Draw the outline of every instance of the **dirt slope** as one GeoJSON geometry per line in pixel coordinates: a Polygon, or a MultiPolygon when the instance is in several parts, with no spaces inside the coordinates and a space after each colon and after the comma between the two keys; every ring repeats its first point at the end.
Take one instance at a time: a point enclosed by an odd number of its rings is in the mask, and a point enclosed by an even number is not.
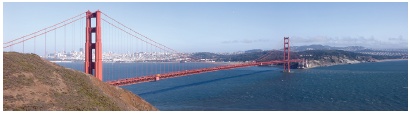
{"type": "Polygon", "coordinates": [[[3,110],[158,110],[138,96],[128,91],[121,88],[109,85],[98,80],[94,77],[85,73],[66,68],[42,59],[38,56],[33,54],[24,54],[12,52],[3,52],[3,110]]]}

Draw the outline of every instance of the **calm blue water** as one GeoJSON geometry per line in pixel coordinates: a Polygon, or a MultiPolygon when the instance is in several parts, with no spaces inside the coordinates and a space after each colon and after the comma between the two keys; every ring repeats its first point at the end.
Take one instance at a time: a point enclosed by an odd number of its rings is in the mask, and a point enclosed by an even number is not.
{"type": "MultiPolygon", "coordinates": [[[[140,96],[160,110],[278,110],[282,111],[287,110],[355,110],[408,110],[408,60],[404,61],[397,61],[343,65],[300,70],[292,70],[292,73],[281,73],[282,67],[252,67],[206,73],[162,80],[155,82],[150,82],[127,86],[122,87],[127,89],[140,96]]],[[[110,69],[116,74],[127,73],[124,71],[120,71],[110,68],[123,68],[127,67],[136,70],[143,71],[138,64],[127,64],[115,63],[110,66],[104,63],[104,75],[110,69]]],[[[76,63],[60,63],[60,65],[77,69],[82,71],[82,64],[76,63]]],[[[186,68],[201,67],[201,64],[185,64],[186,68]]],[[[204,67],[218,65],[216,64],[202,64],[204,67]]],[[[144,65],[165,65],[163,64],[158,64],[148,63],[144,65]]],[[[116,77],[107,77],[103,80],[115,79],[116,77]]],[[[127,77],[132,75],[121,74],[127,77]]]]}

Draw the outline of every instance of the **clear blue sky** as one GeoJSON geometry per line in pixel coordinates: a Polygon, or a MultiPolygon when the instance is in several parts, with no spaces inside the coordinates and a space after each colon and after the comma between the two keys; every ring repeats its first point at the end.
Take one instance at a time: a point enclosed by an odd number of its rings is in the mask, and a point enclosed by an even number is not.
{"type": "Polygon", "coordinates": [[[4,3],[3,7],[4,37],[3,42],[8,41],[56,23],[68,18],[89,10],[94,11],[98,9],[130,27],[156,41],[176,50],[183,52],[227,52],[242,51],[252,49],[279,49],[283,47],[283,37],[287,36],[291,37],[291,45],[300,45],[321,44],[333,46],[349,46],[360,45],[373,48],[408,48],[408,7],[407,3],[4,3]]]}

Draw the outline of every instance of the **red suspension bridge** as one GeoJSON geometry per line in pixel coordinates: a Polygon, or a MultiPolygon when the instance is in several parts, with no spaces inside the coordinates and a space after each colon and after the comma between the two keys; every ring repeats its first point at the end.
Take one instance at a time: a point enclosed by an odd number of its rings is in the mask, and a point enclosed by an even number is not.
{"type": "Polygon", "coordinates": [[[279,60],[269,60],[273,52],[270,52],[252,61],[248,62],[211,66],[213,67],[202,67],[198,66],[192,70],[183,67],[188,63],[179,63],[186,61],[194,61],[194,59],[188,57],[188,55],[177,51],[157,42],[121,23],[115,19],[100,11],[93,12],[87,11],[55,24],[29,34],[3,43],[3,50],[16,51],[24,53],[32,53],[37,54],[46,59],[50,60],[63,62],[68,59],[74,61],[84,62],[84,72],[93,75],[100,80],[116,86],[120,86],[140,83],[144,82],[155,81],[168,78],[178,77],[208,72],[253,66],[257,66],[277,64],[283,64],[284,72],[290,72],[290,62],[303,62],[303,59],[291,59],[290,52],[290,44],[289,37],[284,37],[284,42],[283,59],[279,60]],[[127,75],[117,75],[118,70],[114,70],[114,67],[110,67],[110,64],[105,62],[119,62],[117,61],[128,62],[133,62],[136,68],[122,71],[127,71],[127,75]],[[160,62],[156,67],[146,62],[160,62]],[[111,51],[124,52],[124,54],[118,54],[111,51]],[[75,52],[76,48],[81,48],[79,52],[75,52]],[[168,64],[163,62],[175,62],[168,64]],[[106,77],[109,79],[103,79],[103,75],[106,77]],[[104,52],[102,50],[112,50],[104,52]]]}

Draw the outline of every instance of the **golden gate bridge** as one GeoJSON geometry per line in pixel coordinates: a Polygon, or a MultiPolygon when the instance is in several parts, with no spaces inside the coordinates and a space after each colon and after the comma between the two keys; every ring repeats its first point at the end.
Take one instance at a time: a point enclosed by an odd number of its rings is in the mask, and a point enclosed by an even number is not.
{"type": "MultiPolygon", "coordinates": [[[[9,41],[3,43],[3,50],[8,49],[11,51],[16,51],[26,53],[27,49],[31,49],[32,53],[37,54],[43,52],[43,58],[47,58],[52,52],[55,59],[58,55],[57,51],[62,51],[67,52],[67,47],[71,45],[73,51],[79,44],[83,47],[85,51],[83,55],[84,63],[84,72],[93,75],[98,79],[103,81],[103,77],[112,76],[116,76],[115,79],[107,80],[104,82],[116,86],[122,86],[170,78],[186,76],[195,74],[246,67],[255,66],[259,66],[277,64],[283,64],[283,72],[290,73],[290,62],[303,62],[303,59],[291,59],[290,52],[291,54],[289,37],[284,37],[283,55],[283,59],[279,60],[267,60],[271,56],[273,52],[268,53],[250,62],[237,63],[233,64],[219,65],[211,67],[200,67],[193,69],[185,69],[180,67],[185,63],[175,63],[171,65],[157,65],[156,67],[150,66],[144,67],[146,72],[144,75],[140,75],[136,72],[129,71],[128,75],[122,78],[113,71],[109,72],[103,74],[103,65],[108,65],[103,63],[103,59],[109,59],[108,56],[103,56],[103,49],[117,48],[138,53],[145,53],[154,56],[161,52],[163,57],[167,55],[167,59],[150,58],[151,61],[160,61],[164,62],[165,60],[179,62],[188,59],[186,55],[155,41],[125,25],[117,20],[98,10],[99,11],[92,12],[88,11],[72,17],[58,23],[9,41]],[[164,71],[167,69],[173,71],[164,71]],[[42,50],[44,45],[44,50],[42,50]]],[[[137,63],[140,61],[142,65],[144,61],[142,58],[141,54],[125,55],[137,63]]]]}

